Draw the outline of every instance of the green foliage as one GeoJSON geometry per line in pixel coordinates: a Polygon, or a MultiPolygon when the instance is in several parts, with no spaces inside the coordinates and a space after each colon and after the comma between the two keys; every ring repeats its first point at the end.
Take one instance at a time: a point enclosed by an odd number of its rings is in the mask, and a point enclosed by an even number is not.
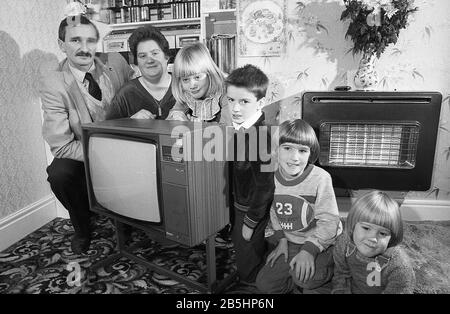
{"type": "Polygon", "coordinates": [[[350,24],[345,36],[346,38],[350,37],[354,43],[354,47],[352,48],[353,54],[368,52],[376,53],[378,59],[389,44],[396,43],[401,29],[406,28],[408,17],[411,13],[415,12],[419,8],[411,6],[411,0],[392,0],[392,4],[398,11],[389,18],[383,8],[381,8],[381,25],[368,26],[367,21],[367,16],[372,13],[375,9],[366,7],[361,0],[343,0],[346,8],[342,13],[340,19],[343,21],[349,19],[351,20],[350,24]]]}

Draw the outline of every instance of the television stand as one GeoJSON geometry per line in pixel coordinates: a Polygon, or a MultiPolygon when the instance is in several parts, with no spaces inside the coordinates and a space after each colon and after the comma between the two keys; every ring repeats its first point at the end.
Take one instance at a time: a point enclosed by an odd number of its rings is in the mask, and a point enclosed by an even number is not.
{"type": "Polygon", "coordinates": [[[203,284],[165,268],[141,257],[133,253],[137,249],[144,248],[149,239],[139,241],[129,246],[126,245],[126,236],[124,230],[124,225],[130,225],[144,231],[148,235],[150,234],[153,240],[157,242],[167,242],[179,244],[166,238],[158,231],[143,227],[137,223],[133,223],[128,219],[111,213],[99,212],[101,214],[113,219],[116,228],[117,250],[118,252],[94,264],[90,269],[95,270],[101,267],[112,264],[120,258],[125,257],[159,274],[167,276],[186,285],[198,290],[202,293],[220,293],[236,279],[236,270],[220,281],[217,281],[215,245],[215,235],[209,236],[206,240],[205,246],[206,250],[206,271],[207,283],[203,284]]]}

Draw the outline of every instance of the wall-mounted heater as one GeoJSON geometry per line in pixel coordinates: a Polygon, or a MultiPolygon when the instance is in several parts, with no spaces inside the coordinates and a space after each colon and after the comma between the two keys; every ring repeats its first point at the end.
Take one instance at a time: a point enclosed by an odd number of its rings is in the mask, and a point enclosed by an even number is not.
{"type": "Polygon", "coordinates": [[[373,188],[388,190],[426,190],[430,188],[438,129],[442,95],[436,92],[307,92],[303,94],[302,109],[302,116],[314,129],[319,139],[321,151],[318,163],[332,175],[334,187],[350,189],[373,188]]]}

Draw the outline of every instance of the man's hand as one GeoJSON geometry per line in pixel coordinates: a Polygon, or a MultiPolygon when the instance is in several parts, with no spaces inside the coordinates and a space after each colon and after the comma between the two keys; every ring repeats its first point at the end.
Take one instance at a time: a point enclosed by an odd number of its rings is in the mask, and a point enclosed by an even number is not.
{"type": "Polygon", "coordinates": [[[270,267],[273,267],[273,265],[280,255],[284,255],[285,262],[287,263],[288,255],[288,243],[286,238],[281,238],[277,246],[268,256],[266,261],[266,265],[270,263],[270,267]]]}
{"type": "Polygon", "coordinates": [[[248,241],[250,240],[253,234],[253,231],[255,231],[247,226],[248,225],[243,224],[242,231],[242,235],[245,240],[248,241]]]}
{"type": "Polygon", "coordinates": [[[313,255],[308,252],[304,250],[302,250],[291,260],[290,265],[291,270],[295,270],[296,278],[300,281],[305,283],[314,276],[315,270],[315,264],[313,255]]]}
{"type": "Polygon", "coordinates": [[[130,117],[133,119],[155,119],[156,115],[145,109],[142,109],[136,113],[130,117]]]}

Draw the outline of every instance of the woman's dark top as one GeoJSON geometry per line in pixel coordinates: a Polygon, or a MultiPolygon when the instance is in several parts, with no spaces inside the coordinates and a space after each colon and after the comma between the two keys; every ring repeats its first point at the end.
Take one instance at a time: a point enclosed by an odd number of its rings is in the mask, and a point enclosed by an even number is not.
{"type": "Polygon", "coordinates": [[[172,94],[171,83],[162,99],[158,101],[150,94],[140,82],[138,77],[127,83],[117,92],[110,105],[106,113],[106,120],[121,118],[130,117],[142,109],[145,109],[156,115],[156,119],[166,119],[170,110],[175,105],[175,100],[172,94]]]}

